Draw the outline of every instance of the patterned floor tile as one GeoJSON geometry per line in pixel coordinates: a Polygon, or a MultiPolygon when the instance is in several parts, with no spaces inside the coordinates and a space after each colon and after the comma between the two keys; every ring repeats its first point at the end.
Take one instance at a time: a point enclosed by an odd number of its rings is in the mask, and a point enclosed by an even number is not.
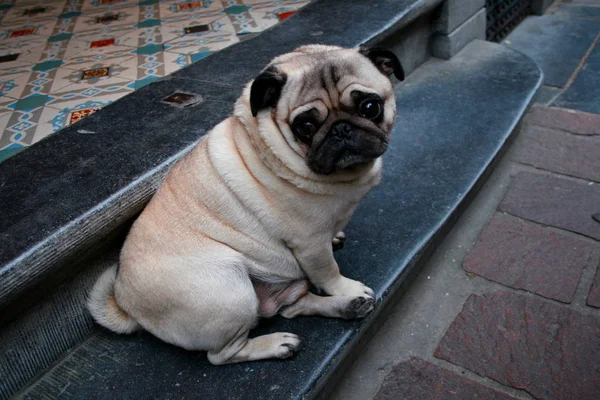
{"type": "Polygon", "coordinates": [[[93,12],[101,10],[110,9],[115,9],[134,6],[138,4],[141,0],[84,0],[82,8],[82,11],[87,12],[93,12]]]}
{"type": "Polygon", "coordinates": [[[163,52],[164,62],[165,75],[171,74],[188,65],[192,62],[190,55],[182,54],[174,52],[167,51],[163,52]]]}
{"type": "Polygon", "coordinates": [[[47,38],[51,36],[58,21],[56,18],[51,20],[45,20],[34,22],[9,26],[2,26],[0,29],[0,41],[8,41],[13,42],[27,40],[34,38],[47,38]]]}
{"type": "Polygon", "coordinates": [[[178,37],[182,35],[183,28],[175,26],[158,26],[146,28],[131,30],[119,38],[121,44],[134,47],[140,47],[153,44],[162,44],[178,37]]]}
{"type": "Polygon", "coordinates": [[[22,5],[16,4],[6,12],[2,20],[3,25],[30,21],[34,21],[46,19],[51,19],[55,18],[62,13],[66,3],[66,0],[61,1],[43,2],[34,3],[27,5],[22,5]]]}
{"type": "Polygon", "coordinates": [[[57,108],[50,106],[38,107],[28,111],[15,111],[11,113],[0,113],[0,129],[3,133],[0,137],[0,162],[3,156],[9,155],[22,147],[26,147],[65,127],[70,125],[116,100],[125,94],[112,94],[92,98],[67,101],[59,105],[63,108],[57,108]]]}
{"type": "Polygon", "coordinates": [[[25,149],[28,145],[20,143],[20,139],[22,135],[17,137],[18,133],[11,132],[7,133],[6,127],[11,119],[11,113],[2,113],[0,116],[0,131],[3,132],[0,136],[0,162],[1,162],[10,157],[25,149]]]}
{"type": "Polygon", "coordinates": [[[8,96],[14,99],[20,98],[22,94],[25,89],[26,84],[29,82],[29,78],[31,74],[31,71],[23,71],[10,74],[4,74],[0,75],[0,96],[8,96]]]}
{"type": "Polygon", "coordinates": [[[94,13],[86,14],[78,18],[73,30],[75,32],[96,31],[105,30],[106,28],[125,27],[134,28],[139,21],[139,7],[129,7],[115,10],[107,10],[94,13]]]}
{"type": "MultiPolygon", "coordinates": [[[[127,54],[118,56],[101,58],[101,60],[89,60],[81,61],[75,60],[62,66],[61,68],[69,69],[75,71],[79,71],[83,75],[83,71],[92,70],[96,68],[120,66],[126,67],[127,62],[135,58],[135,54],[127,54]]],[[[112,68],[109,72],[111,76],[123,77],[130,78],[129,74],[124,74],[121,69],[116,69],[112,68]]]]}
{"type": "MultiPolygon", "coordinates": [[[[78,121],[88,115],[117,100],[127,93],[122,92],[120,93],[104,93],[90,96],[84,99],[72,99],[54,104],[45,111],[41,119],[46,131],[50,129],[53,133],[78,121]],[[55,112],[51,109],[58,110],[55,112]]],[[[129,94],[134,90],[129,90],[129,94]]]]}
{"type": "Polygon", "coordinates": [[[160,17],[165,20],[168,19],[173,19],[180,20],[197,18],[203,15],[222,15],[222,11],[223,7],[220,1],[216,0],[175,0],[177,1],[159,3],[160,17]]]}
{"type": "Polygon", "coordinates": [[[6,128],[10,119],[12,112],[5,112],[0,115],[0,129],[3,133],[0,136],[0,150],[12,144],[14,139],[12,137],[13,133],[8,134],[6,128]]]}
{"type": "Polygon", "coordinates": [[[201,37],[180,38],[165,44],[165,50],[176,53],[185,54],[189,54],[193,53],[198,54],[205,54],[192,60],[194,62],[213,52],[217,51],[238,42],[239,38],[235,35],[229,35],[227,36],[201,37]]]}
{"type": "Polygon", "coordinates": [[[26,149],[27,147],[20,145],[16,144],[12,144],[2,149],[0,149],[0,162],[1,162],[18,153],[26,149]]]}
{"type": "MultiPolygon", "coordinates": [[[[166,50],[177,48],[179,43],[193,43],[199,40],[203,43],[213,37],[224,37],[235,36],[236,30],[228,17],[223,17],[215,19],[215,17],[208,17],[206,18],[197,18],[191,19],[177,26],[165,25],[165,27],[170,27],[178,32],[178,36],[168,41],[165,46],[166,50]]],[[[213,48],[214,51],[223,47],[213,48]]],[[[236,40],[230,43],[238,42],[236,40]]]]}
{"type": "Polygon", "coordinates": [[[160,77],[166,76],[164,58],[164,52],[160,52],[152,55],[138,55],[136,59],[137,67],[136,83],[134,84],[134,88],[137,89],[147,84],[160,77]]]}
{"type": "Polygon", "coordinates": [[[243,4],[251,6],[260,4],[265,3],[271,3],[274,1],[272,0],[242,0],[242,2],[243,4]]]}
{"type": "Polygon", "coordinates": [[[97,84],[92,86],[86,87],[82,84],[78,83],[63,88],[58,92],[53,93],[48,99],[46,104],[56,108],[66,108],[65,104],[71,104],[73,101],[78,103],[92,101],[100,97],[108,96],[116,99],[132,92],[135,89],[130,86],[132,82],[122,79],[113,78],[109,83],[101,84],[97,84]]]}
{"type": "Polygon", "coordinates": [[[43,130],[39,130],[38,123],[45,106],[40,106],[27,110],[18,110],[0,116],[0,128],[3,132],[0,138],[0,150],[14,144],[21,146],[28,146],[36,142],[50,133],[43,130]]]}
{"type": "Polygon", "coordinates": [[[52,124],[52,122],[61,111],[49,106],[45,106],[42,110],[37,121],[37,126],[31,144],[35,143],[54,133],[61,128],[55,128],[52,124]]]}
{"type": "Polygon", "coordinates": [[[66,62],[85,62],[93,60],[104,60],[108,58],[119,57],[132,53],[137,47],[135,41],[129,41],[129,38],[125,35],[131,31],[130,28],[118,31],[95,33],[85,36],[79,36],[70,40],[64,53],[63,58],[66,62]],[[123,40],[120,39],[124,36],[123,40]]]}
{"type": "Polygon", "coordinates": [[[43,100],[45,98],[48,102],[51,87],[52,87],[58,69],[62,64],[62,60],[56,59],[39,62],[32,67],[26,83],[20,87],[22,87],[19,101],[15,104],[13,108],[18,109],[22,109],[29,108],[33,105],[38,106],[45,104],[43,100]]]}
{"type": "Polygon", "coordinates": [[[309,1],[286,2],[280,1],[265,3],[258,4],[249,11],[250,16],[257,26],[257,30],[251,32],[261,31],[279,23],[282,20],[286,18],[292,13],[309,3],[309,1]]]}
{"type": "Polygon", "coordinates": [[[126,57],[119,57],[112,59],[108,62],[91,62],[78,64],[80,67],[76,70],[66,68],[59,68],[54,78],[50,93],[54,96],[62,93],[88,89],[96,87],[118,86],[122,86],[137,78],[135,57],[128,56],[126,57]]]}
{"type": "Polygon", "coordinates": [[[16,99],[5,97],[0,97],[0,115],[3,115],[7,113],[11,113],[14,111],[8,106],[16,99]]]}
{"type": "Polygon", "coordinates": [[[41,38],[36,39],[32,38],[32,40],[11,42],[0,42],[0,73],[9,73],[25,67],[33,67],[40,59],[46,47],[45,39],[41,38]]]}

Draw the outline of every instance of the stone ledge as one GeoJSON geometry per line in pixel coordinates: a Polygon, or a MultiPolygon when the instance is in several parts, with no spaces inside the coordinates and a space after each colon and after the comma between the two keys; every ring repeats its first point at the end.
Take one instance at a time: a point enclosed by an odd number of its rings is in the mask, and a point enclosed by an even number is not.
{"type": "MultiPolygon", "coordinates": [[[[373,313],[360,322],[322,318],[274,319],[263,322],[252,334],[257,335],[277,331],[287,331],[299,334],[304,340],[304,347],[292,361],[271,361],[215,367],[210,365],[203,354],[185,351],[163,343],[147,334],[128,336],[115,335],[97,328],[82,343],[22,392],[25,398],[56,395],[63,390],[62,395],[74,398],[108,398],[115,393],[126,399],[145,397],[181,398],[191,393],[208,398],[313,398],[358,342],[409,274],[416,272],[479,188],[510,138],[541,83],[541,72],[527,57],[496,44],[475,41],[450,61],[432,60],[420,68],[396,89],[399,123],[394,127],[393,139],[386,154],[383,182],[363,202],[346,230],[348,237],[345,249],[336,255],[343,273],[351,278],[361,280],[374,289],[379,300],[373,313]],[[462,101],[448,102],[448,97],[462,101]],[[472,106],[465,109],[464,101],[472,106]]],[[[67,311],[87,315],[82,303],[67,311]]],[[[93,284],[91,280],[77,290],[85,292],[93,284]]],[[[20,333],[35,338],[38,330],[20,333]]],[[[35,351],[22,346],[21,352],[35,351]]],[[[20,367],[12,362],[12,370],[20,367]]]]}
{"type": "Polygon", "coordinates": [[[486,19],[486,9],[481,9],[452,32],[447,35],[438,34],[433,37],[432,42],[432,55],[439,58],[448,59],[452,57],[466,45],[473,40],[478,39],[485,39],[486,19]]]}
{"type": "Polygon", "coordinates": [[[441,34],[448,35],[456,29],[460,25],[470,18],[483,8],[485,7],[485,0],[446,0],[442,5],[440,12],[441,15],[435,25],[435,30],[441,34]]]}

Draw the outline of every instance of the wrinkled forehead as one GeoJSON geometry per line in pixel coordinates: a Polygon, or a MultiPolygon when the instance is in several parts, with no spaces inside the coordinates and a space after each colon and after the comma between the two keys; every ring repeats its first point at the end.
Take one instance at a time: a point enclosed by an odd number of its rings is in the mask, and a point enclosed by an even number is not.
{"type": "Polygon", "coordinates": [[[368,59],[352,49],[341,49],[339,50],[316,53],[294,55],[294,53],[282,56],[280,60],[275,59],[273,64],[287,76],[285,95],[290,110],[319,99],[331,104],[326,105],[337,107],[341,101],[349,96],[348,91],[355,90],[374,93],[385,99],[392,95],[392,87],[389,79],[379,72],[375,66],[368,59]]]}

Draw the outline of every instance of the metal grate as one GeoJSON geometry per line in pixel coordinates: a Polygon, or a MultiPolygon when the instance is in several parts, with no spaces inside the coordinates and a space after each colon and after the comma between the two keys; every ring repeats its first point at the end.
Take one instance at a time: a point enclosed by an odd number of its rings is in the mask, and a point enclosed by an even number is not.
{"type": "Polygon", "coordinates": [[[528,15],[532,14],[532,6],[533,0],[486,0],[486,12],[487,16],[486,35],[487,40],[497,42],[501,41],[505,37],[528,15]]]}

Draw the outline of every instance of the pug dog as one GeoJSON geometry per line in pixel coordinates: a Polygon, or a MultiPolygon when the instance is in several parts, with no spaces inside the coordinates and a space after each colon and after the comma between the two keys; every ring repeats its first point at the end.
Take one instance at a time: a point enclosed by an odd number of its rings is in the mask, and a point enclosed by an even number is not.
{"type": "Polygon", "coordinates": [[[95,320],[104,327],[122,334],[144,329],[166,342],[191,350],[207,351],[208,360],[215,365],[273,358],[289,358],[299,347],[301,340],[293,333],[280,332],[247,338],[260,317],[314,315],[349,319],[365,317],[374,307],[374,291],[362,283],[343,276],[334,258],[332,242],[338,246],[343,239],[342,231],[362,198],[381,180],[382,155],[386,150],[396,115],[395,97],[390,77],[392,73],[401,81],[404,74],[397,56],[385,49],[347,48],[324,45],[307,45],[275,58],[244,90],[234,107],[233,115],[220,123],[198,142],[196,147],[173,167],[150,202],[132,226],[121,251],[119,265],[104,272],[91,290],[87,306],[95,320]],[[315,287],[318,294],[309,292],[309,282],[315,287]]]}

